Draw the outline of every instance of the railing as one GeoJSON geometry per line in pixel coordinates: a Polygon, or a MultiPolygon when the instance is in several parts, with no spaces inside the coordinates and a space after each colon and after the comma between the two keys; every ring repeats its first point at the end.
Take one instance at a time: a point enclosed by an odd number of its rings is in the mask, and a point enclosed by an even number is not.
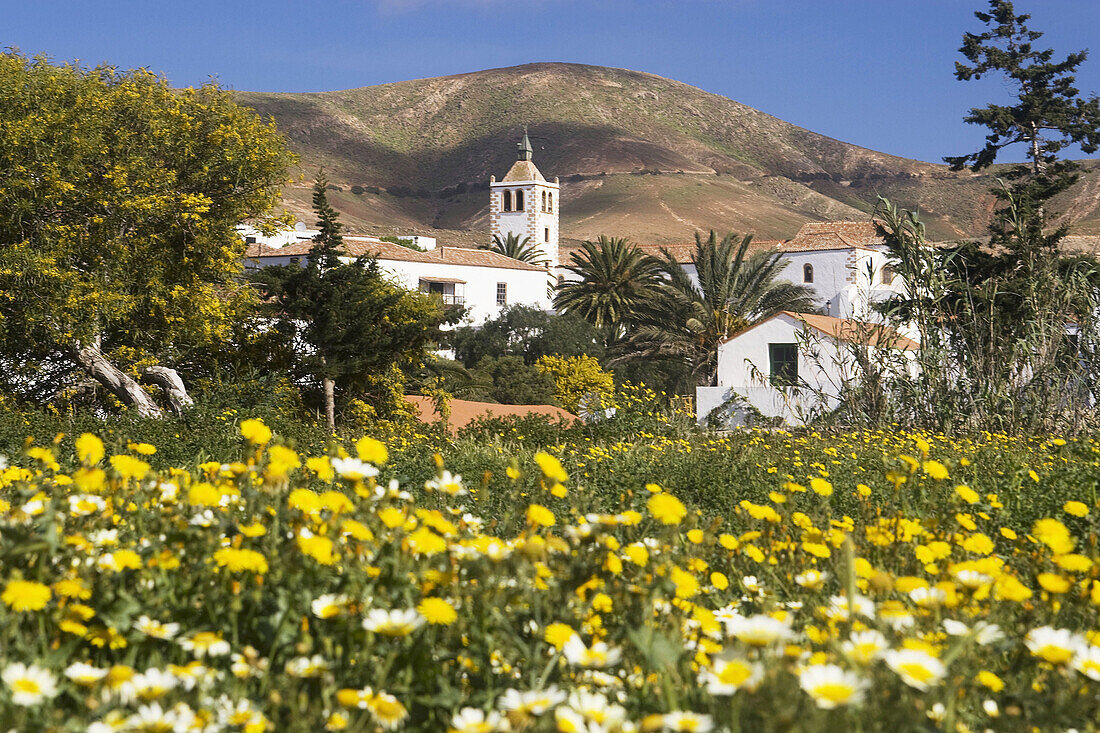
{"type": "Polygon", "coordinates": [[[447,294],[435,292],[429,292],[421,290],[422,293],[427,294],[433,297],[440,298],[443,304],[448,305],[464,305],[465,301],[465,297],[462,295],[447,294]]]}

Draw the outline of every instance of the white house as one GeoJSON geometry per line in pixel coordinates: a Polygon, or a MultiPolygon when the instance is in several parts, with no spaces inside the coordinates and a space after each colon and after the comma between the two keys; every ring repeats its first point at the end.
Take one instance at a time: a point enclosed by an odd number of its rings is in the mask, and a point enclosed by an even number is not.
{"type": "MultiPolygon", "coordinates": [[[[445,303],[465,305],[468,309],[467,318],[474,323],[481,323],[498,315],[506,305],[522,304],[546,310],[551,307],[547,286],[547,272],[545,268],[519,261],[491,251],[441,246],[424,253],[400,245],[365,237],[345,237],[346,262],[367,254],[376,256],[380,266],[395,282],[408,289],[439,295],[445,303]]],[[[268,266],[305,263],[312,245],[309,241],[274,248],[257,245],[250,246],[246,254],[245,267],[251,269],[268,266]]]]}
{"type": "Polygon", "coordinates": [[[745,424],[754,412],[766,418],[776,418],[788,425],[804,424],[813,416],[832,410],[838,403],[842,385],[857,378],[856,349],[875,359],[889,358],[904,366],[912,363],[919,344],[884,325],[822,315],[794,313],[785,311],[763,321],[720,344],[718,354],[718,386],[696,388],[696,413],[700,424],[705,424],[714,409],[720,424],[731,425],[745,424]]]}

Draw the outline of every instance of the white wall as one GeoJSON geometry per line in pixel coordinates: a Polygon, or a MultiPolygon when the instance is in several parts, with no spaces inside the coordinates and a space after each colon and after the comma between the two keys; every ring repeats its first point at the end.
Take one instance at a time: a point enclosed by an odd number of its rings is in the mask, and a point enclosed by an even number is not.
{"type": "Polygon", "coordinates": [[[849,294],[855,273],[857,250],[853,249],[840,250],[786,252],[781,255],[788,263],[780,275],[794,284],[803,284],[813,289],[825,314],[837,317],[847,317],[849,294]],[[813,267],[813,283],[804,283],[804,268],[807,264],[813,267]]]}
{"type": "MultiPolygon", "coordinates": [[[[419,291],[421,278],[441,277],[465,281],[454,285],[453,292],[464,297],[468,322],[475,324],[497,317],[505,306],[520,304],[546,310],[552,309],[551,299],[547,295],[548,273],[544,271],[437,263],[380,259],[378,261],[381,270],[396,283],[409,290],[419,291]],[[506,305],[497,305],[497,283],[506,283],[506,305]]],[[[292,258],[288,256],[264,257],[261,261],[263,266],[275,266],[291,264],[291,259],[297,259],[302,266],[306,265],[307,255],[292,258]]],[[[340,258],[347,263],[354,258],[340,258]]]]}
{"type": "Polygon", "coordinates": [[[902,285],[900,278],[895,276],[890,284],[882,283],[883,269],[887,261],[885,253],[879,249],[849,249],[796,252],[786,252],[782,255],[789,263],[782,273],[785,278],[796,284],[805,284],[813,288],[826,315],[842,318],[876,321],[882,320],[873,310],[873,304],[901,291],[902,285]],[[813,266],[814,283],[804,283],[804,267],[807,263],[813,266]]]}
{"type": "Polygon", "coordinates": [[[554,269],[559,263],[559,226],[560,184],[543,181],[490,182],[490,238],[496,234],[503,239],[510,233],[521,239],[530,236],[530,242],[541,250],[554,269]],[[505,189],[513,192],[524,191],[524,211],[502,211],[502,194],[505,189]],[[544,193],[552,196],[552,211],[542,211],[542,197],[544,193]]]}
{"type": "Polygon", "coordinates": [[[286,245],[309,240],[318,234],[320,230],[308,229],[299,222],[300,228],[281,229],[270,235],[266,235],[250,225],[243,224],[236,227],[238,234],[249,244],[260,244],[270,247],[278,248],[286,245]]]}
{"type": "MultiPolygon", "coordinates": [[[[813,392],[820,391],[835,395],[837,381],[843,370],[837,361],[841,358],[834,343],[795,319],[781,314],[724,343],[719,347],[718,364],[718,385],[725,390],[731,390],[745,399],[765,416],[782,418],[787,424],[802,424],[809,413],[822,407],[821,400],[813,392]],[[769,384],[770,364],[769,347],[771,343],[798,343],[798,374],[800,381],[807,383],[812,389],[804,390],[778,389],[769,384]]],[[[699,409],[700,419],[705,419],[706,413],[699,409]]]]}
{"type": "MultiPolygon", "coordinates": [[[[801,425],[814,416],[836,408],[844,385],[854,383],[859,375],[853,349],[872,349],[871,358],[884,361],[887,369],[905,370],[913,377],[917,370],[916,351],[878,350],[837,340],[792,317],[779,314],[719,346],[717,375],[719,387],[697,388],[697,417],[703,425],[709,412],[735,394],[766,417],[776,417],[790,425],[801,425]],[[771,370],[769,343],[797,343],[799,383],[807,386],[800,389],[772,387],[769,380],[771,370]]],[[[743,423],[745,411],[734,410],[730,415],[736,425],[743,423]]]]}
{"type": "Polygon", "coordinates": [[[411,290],[418,290],[421,278],[444,277],[464,280],[465,284],[456,286],[456,293],[463,293],[468,311],[467,318],[471,323],[478,324],[498,316],[503,307],[520,304],[547,310],[551,309],[551,301],[547,296],[548,274],[542,271],[436,263],[397,261],[379,259],[379,266],[403,286],[411,290]],[[506,306],[497,305],[497,283],[506,283],[506,306]]]}

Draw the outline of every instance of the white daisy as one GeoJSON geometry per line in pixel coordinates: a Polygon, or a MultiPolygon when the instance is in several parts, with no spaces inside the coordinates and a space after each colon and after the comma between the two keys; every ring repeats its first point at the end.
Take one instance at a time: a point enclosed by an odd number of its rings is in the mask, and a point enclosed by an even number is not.
{"type": "Polygon", "coordinates": [[[825,664],[823,665],[813,665],[803,669],[800,675],[800,686],[812,697],[819,708],[832,709],[842,705],[858,704],[862,699],[868,683],[856,673],[845,670],[836,665],[825,664]]]}
{"type": "Polygon", "coordinates": [[[50,672],[35,665],[28,666],[21,663],[15,663],[6,667],[0,675],[0,679],[8,686],[12,693],[12,703],[19,706],[30,706],[39,704],[48,698],[54,697],[58,691],[55,678],[50,672]]]}

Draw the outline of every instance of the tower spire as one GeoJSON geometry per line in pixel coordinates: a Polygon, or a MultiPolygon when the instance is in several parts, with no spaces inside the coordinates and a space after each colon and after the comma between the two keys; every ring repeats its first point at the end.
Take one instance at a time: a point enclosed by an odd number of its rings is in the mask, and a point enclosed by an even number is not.
{"type": "Polygon", "coordinates": [[[524,130],[524,134],[521,142],[517,144],[517,159],[530,161],[533,157],[533,150],[528,135],[527,127],[525,125],[524,130]]]}

